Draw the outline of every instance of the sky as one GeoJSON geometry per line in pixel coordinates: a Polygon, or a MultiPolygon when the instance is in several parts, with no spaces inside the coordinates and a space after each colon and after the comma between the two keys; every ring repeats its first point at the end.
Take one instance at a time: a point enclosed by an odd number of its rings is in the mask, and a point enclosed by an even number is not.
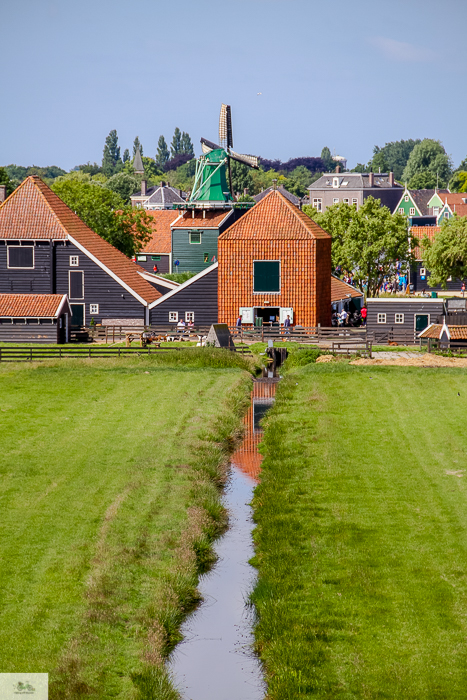
{"type": "Polygon", "coordinates": [[[349,168],[371,159],[374,145],[409,138],[439,138],[456,165],[467,156],[467,40],[467,2],[463,0],[371,0],[191,0],[23,0],[19,3],[0,0],[1,93],[0,116],[0,165],[57,165],[67,170],[88,161],[101,163],[104,140],[111,129],[117,129],[122,154],[138,134],[146,156],[154,157],[161,133],[169,144],[176,126],[190,134],[198,155],[200,136],[217,141],[220,104],[224,102],[232,106],[234,150],[271,159],[319,155],[324,146],[347,158],[349,168]]]}

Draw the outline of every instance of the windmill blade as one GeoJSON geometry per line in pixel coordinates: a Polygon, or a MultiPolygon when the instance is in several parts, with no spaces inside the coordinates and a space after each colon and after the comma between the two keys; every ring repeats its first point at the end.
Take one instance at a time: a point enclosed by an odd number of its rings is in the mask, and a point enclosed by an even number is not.
{"type": "Polygon", "coordinates": [[[216,150],[221,148],[222,147],[204,138],[201,138],[201,145],[202,151],[205,155],[206,154],[213,150],[216,150]]]}
{"type": "Polygon", "coordinates": [[[239,154],[231,150],[230,149],[229,154],[232,159],[242,163],[246,164],[255,169],[259,169],[258,158],[254,156],[250,155],[243,154],[239,154]]]}

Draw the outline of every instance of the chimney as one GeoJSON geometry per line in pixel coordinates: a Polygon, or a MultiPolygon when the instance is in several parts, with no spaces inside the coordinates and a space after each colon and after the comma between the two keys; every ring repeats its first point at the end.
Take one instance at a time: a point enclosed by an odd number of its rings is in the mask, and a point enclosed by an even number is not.
{"type": "Polygon", "coordinates": [[[340,174],[341,172],[341,166],[338,164],[335,169],[336,174],[340,174]]]}
{"type": "Polygon", "coordinates": [[[6,185],[2,184],[4,185],[0,185],[0,203],[4,202],[6,198],[6,185]]]}
{"type": "Polygon", "coordinates": [[[389,184],[392,188],[394,185],[394,172],[390,172],[389,175],[389,184]]]}
{"type": "Polygon", "coordinates": [[[244,188],[243,192],[244,196],[248,196],[248,188],[244,188]]]}
{"type": "Polygon", "coordinates": [[[147,192],[147,180],[143,179],[141,182],[141,196],[146,196],[147,192]]]}
{"type": "Polygon", "coordinates": [[[277,188],[277,179],[273,179],[272,181],[273,185],[273,189],[276,190],[277,188]]]}
{"type": "Polygon", "coordinates": [[[369,187],[373,187],[374,185],[374,174],[375,173],[371,172],[368,174],[369,178],[369,187]]]}

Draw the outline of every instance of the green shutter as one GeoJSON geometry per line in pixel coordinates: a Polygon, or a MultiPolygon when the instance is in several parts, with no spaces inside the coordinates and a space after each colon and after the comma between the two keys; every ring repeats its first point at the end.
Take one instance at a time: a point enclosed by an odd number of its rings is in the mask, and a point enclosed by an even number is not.
{"type": "Polygon", "coordinates": [[[253,263],[254,267],[254,292],[280,292],[280,261],[256,261],[253,263]]]}

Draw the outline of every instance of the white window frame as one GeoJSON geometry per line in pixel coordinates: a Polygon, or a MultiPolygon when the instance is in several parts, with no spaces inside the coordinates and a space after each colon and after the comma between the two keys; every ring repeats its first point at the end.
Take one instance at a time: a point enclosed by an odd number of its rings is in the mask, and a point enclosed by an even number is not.
{"type": "Polygon", "coordinates": [[[333,198],[333,204],[338,204],[339,202],[339,198],[333,198]]]}
{"type": "Polygon", "coordinates": [[[400,212],[398,213],[402,215],[406,212],[404,212],[404,208],[403,207],[399,207],[398,212],[400,212]]]}
{"type": "Polygon", "coordinates": [[[7,245],[7,269],[18,270],[24,269],[26,270],[30,270],[35,269],[35,248],[33,245],[23,246],[13,246],[7,245]],[[15,266],[11,267],[9,263],[9,253],[10,249],[27,248],[32,248],[33,252],[33,263],[32,267],[19,267],[15,266]]]}
{"type": "Polygon", "coordinates": [[[186,311],[185,314],[185,321],[186,323],[190,322],[190,321],[194,323],[195,317],[195,312],[191,311],[186,311]]]}
{"type": "Polygon", "coordinates": [[[343,200],[343,204],[344,203],[348,205],[349,205],[349,198],[344,198],[343,200]]]}
{"type": "Polygon", "coordinates": [[[404,196],[404,201],[407,202],[409,201],[409,196],[407,195],[404,196]]]}
{"type": "Polygon", "coordinates": [[[79,300],[83,300],[85,297],[85,290],[84,271],[82,270],[72,270],[74,271],[69,270],[68,279],[68,295],[70,300],[78,299],[79,300]],[[81,272],[82,274],[82,292],[83,296],[81,297],[71,297],[70,292],[71,292],[70,283],[70,276],[71,272],[81,272]]]}
{"type": "Polygon", "coordinates": [[[70,267],[79,267],[79,256],[77,255],[71,255],[69,258],[69,263],[70,267]]]}
{"type": "Polygon", "coordinates": [[[433,214],[437,216],[439,213],[439,207],[434,207],[433,210],[433,214]]]}
{"type": "Polygon", "coordinates": [[[95,315],[99,314],[99,304],[90,304],[89,307],[90,311],[90,315],[95,315]]]}
{"type": "Polygon", "coordinates": [[[387,322],[387,314],[385,313],[378,313],[377,316],[377,323],[380,324],[386,324],[387,322]]]}
{"type": "Polygon", "coordinates": [[[404,313],[395,313],[395,324],[404,324],[404,320],[405,316],[404,313]]]}
{"type": "Polygon", "coordinates": [[[426,269],[424,268],[420,268],[420,276],[426,276],[426,269]]]}
{"type": "Polygon", "coordinates": [[[143,254],[136,254],[136,261],[139,262],[147,262],[147,255],[143,254]]]}
{"type": "Polygon", "coordinates": [[[322,198],[313,198],[313,207],[319,212],[323,211],[322,210],[322,198]]]}
{"type": "Polygon", "coordinates": [[[270,259],[264,260],[266,259],[256,260],[256,259],[252,261],[253,263],[252,271],[253,281],[253,295],[280,295],[282,292],[282,267],[281,260],[275,259],[270,259]],[[279,291],[275,292],[271,291],[254,291],[254,280],[255,279],[254,272],[255,269],[254,264],[256,262],[279,262],[279,291]]]}
{"type": "Polygon", "coordinates": [[[200,231],[190,231],[189,234],[189,242],[190,244],[201,245],[202,241],[202,232],[200,231]],[[195,235],[199,236],[199,241],[192,241],[192,234],[197,234],[195,235]]]}
{"type": "Polygon", "coordinates": [[[334,188],[338,188],[339,186],[339,179],[338,177],[334,177],[333,179],[332,186],[334,188]]]}
{"type": "Polygon", "coordinates": [[[355,206],[358,210],[358,198],[352,198],[352,206],[355,206]]]}
{"type": "Polygon", "coordinates": [[[169,323],[174,323],[178,322],[178,312],[176,311],[169,311],[169,313],[168,317],[169,323]]]}
{"type": "Polygon", "coordinates": [[[415,216],[416,212],[416,211],[415,207],[410,207],[409,214],[409,216],[415,216]]]}

